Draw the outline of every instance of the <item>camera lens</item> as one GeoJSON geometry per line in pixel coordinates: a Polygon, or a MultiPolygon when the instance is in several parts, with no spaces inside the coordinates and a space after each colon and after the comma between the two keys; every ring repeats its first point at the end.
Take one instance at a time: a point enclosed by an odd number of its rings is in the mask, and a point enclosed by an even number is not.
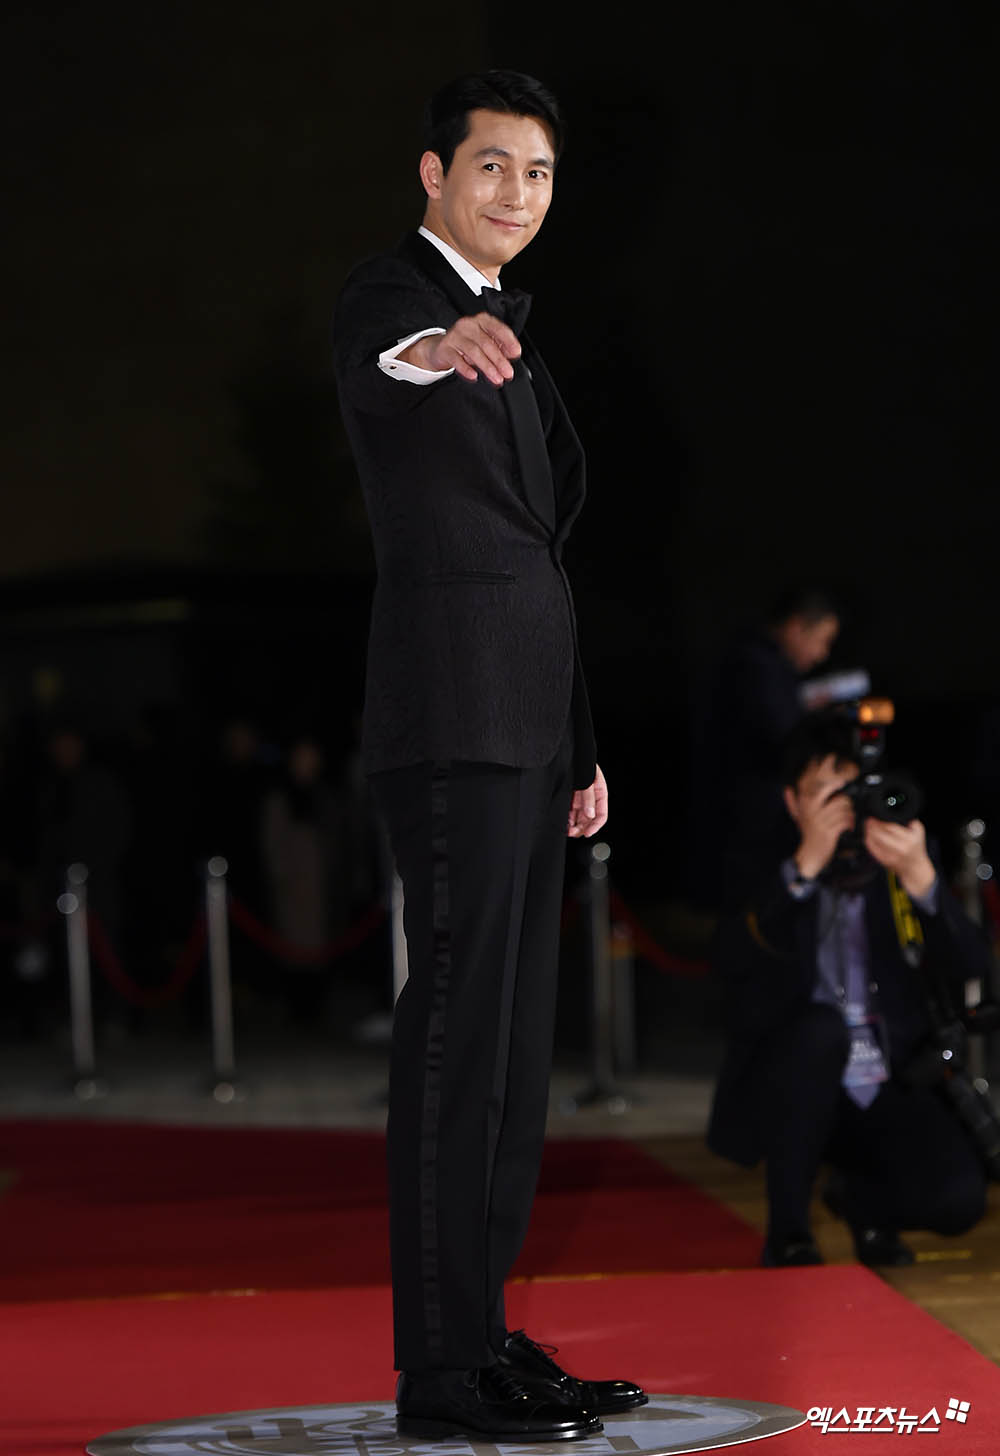
{"type": "Polygon", "coordinates": [[[922,794],[915,784],[904,774],[895,774],[885,777],[873,795],[873,816],[888,822],[907,824],[919,815],[922,805],[922,794]]]}

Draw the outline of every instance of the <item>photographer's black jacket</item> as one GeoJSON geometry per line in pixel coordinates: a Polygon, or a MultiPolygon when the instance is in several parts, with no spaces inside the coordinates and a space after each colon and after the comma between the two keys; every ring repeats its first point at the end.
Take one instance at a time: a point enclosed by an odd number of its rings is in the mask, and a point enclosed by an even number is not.
{"type": "MultiPolygon", "coordinates": [[[[762,1116],[762,1061],[769,1038],[786,1028],[792,1036],[796,1015],[811,1003],[816,985],[820,903],[818,893],[802,901],[792,898],[779,868],[755,896],[745,914],[729,916],[720,927],[715,960],[725,988],[729,1043],[716,1091],[708,1136],[711,1150],[750,1167],[763,1155],[762,1116]]],[[[887,874],[880,872],[864,891],[870,972],[877,983],[877,1009],[885,1020],[892,1073],[904,1067],[931,1032],[927,987],[929,978],[945,977],[958,1007],[962,1005],[965,979],[990,977],[990,955],[986,942],[939,877],[937,913],[917,911],[925,942],[923,965],[916,969],[906,961],[896,932],[887,874]]]]}

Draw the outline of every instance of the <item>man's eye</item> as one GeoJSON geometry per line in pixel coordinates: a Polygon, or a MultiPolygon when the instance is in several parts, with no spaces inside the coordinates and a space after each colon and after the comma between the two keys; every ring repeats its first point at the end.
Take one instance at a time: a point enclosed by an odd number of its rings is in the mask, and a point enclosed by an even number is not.
{"type": "Polygon", "coordinates": [[[546,172],[536,169],[531,169],[528,174],[532,180],[545,180],[547,176],[546,172]]]}
{"type": "Polygon", "coordinates": [[[484,164],[484,170],[498,169],[498,164],[495,162],[488,162],[484,164]]]}

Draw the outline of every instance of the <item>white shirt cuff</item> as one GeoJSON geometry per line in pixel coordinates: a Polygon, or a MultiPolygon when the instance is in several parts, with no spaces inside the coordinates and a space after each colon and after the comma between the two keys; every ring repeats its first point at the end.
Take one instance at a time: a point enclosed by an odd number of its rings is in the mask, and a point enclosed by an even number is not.
{"type": "Polygon", "coordinates": [[[399,359],[398,355],[422,338],[445,333],[444,328],[433,328],[413,333],[379,355],[377,367],[394,378],[418,385],[428,385],[448,377],[454,373],[453,369],[441,371],[429,371],[399,359]]]}

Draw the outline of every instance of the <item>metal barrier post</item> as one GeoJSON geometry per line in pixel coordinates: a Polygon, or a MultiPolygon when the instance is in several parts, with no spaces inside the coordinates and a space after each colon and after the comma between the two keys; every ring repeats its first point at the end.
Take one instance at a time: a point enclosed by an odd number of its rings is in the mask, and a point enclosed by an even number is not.
{"type": "Polygon", "coordinates": [[[214,1081],[212,1093],[217,1101],[227,1103],[241,1099],[243,1092],[236,1080],[229,942],[227,877],[228,863],[223,856],[214,856],[206,865],[205,895],[211,1006],[213,1071],[214,1081]]]}
{"type": "Polygon", "coordinates": [[[613,987],[614,1051],[615,1068],[622,1074],[631,1075],[635,1073],[637,1064],[635,998],[635,973],[632,942],[628,927],[622,922],[612,924],[612,944],[614,975],[613,987]]]}
{"type": "Polygon", "coordinates": [[[395,1003],[408,977],[408,953],[403,920],[404,902],[403,884],[398,872],[393,869],[390,899],[393,979],[393,1002],[395,1003]]]}
{"type": "Polygon", "coordinates": [[[79,862],[68,866],[66,874],[66,890],[57,898],[57,909],[65,917],[70,996],[71,1030],[75,1095],[82,1100],[90,1100],[105,1093],[107,1088],[97,1075],[93,1019],[92,992],[87,913],[87,867],[79,862]]]}
{"type": "Polygon", "coordinates": [[[603,1103],[608,1112],[618,1115],[628,1110],[631,1099],[614,1081],[616,1031],[614,1001],[614,973],[611,948],[610,905],[608,861],[611,851],[607,842],[599,841],[591,845],[585,894],[588,912],[588,938],[592,985],[591,1030],[591,1063],[593,1080],[587,1088],[564,1104],[565,1110],[572,1111],[584,1106],[603,1103]]]}
{"type": "MultiPolygon", "coordinates": [[[[963,824],[960,831],[962,846],[962,859],[956,878],[956,887],[966,912],[976,925],[984,925],[983,885],[993,877],[993,866],[984,859],[982,842],[986,832],[986,823],[980,818],[973,818],[963,824]]],[[[991,1059],[992,1037],[984,1034],[970,1038],[967,1052],[970,1074],[985,1086],[991,1059]]],[[[983,1000],[992,1000],[992,988],[976,978],[965,982],[965,1011],[974,1010],[983,1000]]]]}

